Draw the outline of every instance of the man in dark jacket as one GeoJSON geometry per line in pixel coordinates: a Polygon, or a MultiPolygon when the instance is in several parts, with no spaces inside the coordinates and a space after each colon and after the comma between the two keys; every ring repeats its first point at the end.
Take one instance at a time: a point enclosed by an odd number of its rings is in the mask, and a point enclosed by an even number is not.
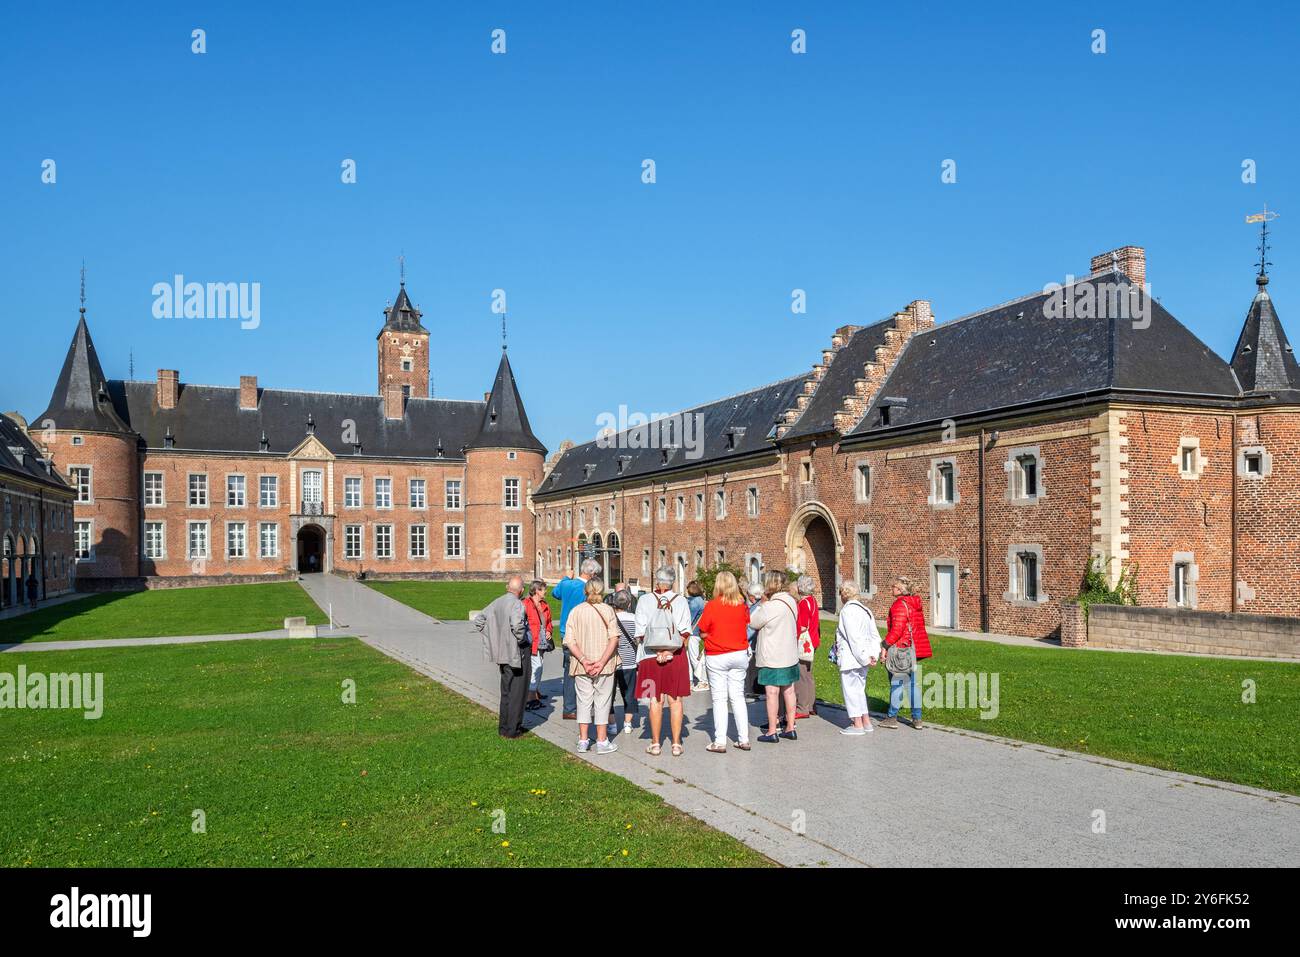
{"type": "Polygon", "coordinates": [[[474,625],[483,635],[485,655],[500,668],[499,735],[515,739],[525,733],[523,720],[530,675],[531,636],[528,629],[525,609],[521,597],[524,585],[522,577],[516,574],[510,577],[506,586],[506,593],[472,618],[474,625]]]}
{"type": "Polygon", "coordinates": [[[39,595],[39,585],[34,574],[30,574],[26,582],[26,592],[29,605],[33,609],[37,608],[39,595]]]}

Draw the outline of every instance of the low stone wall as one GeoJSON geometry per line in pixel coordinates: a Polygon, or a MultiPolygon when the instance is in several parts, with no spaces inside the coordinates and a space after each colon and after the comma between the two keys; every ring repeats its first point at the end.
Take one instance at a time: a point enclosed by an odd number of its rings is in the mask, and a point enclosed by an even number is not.
{"type": "MultiPolygon", "coordinates": [[[[1300,618],[1134,606],[1092,605],[1088,611],[1086,641],[1088,647],[1150,650],[1205,654],[1300,658],[1300,618]]],[[[1064,627],[1061,644],[1066,644],[1064,627]]]]}
{"type": "Polygon", "coordinates": [[[121,578],[85,578],[76,580],[76,592],[92,592],[133,591],[238,584],[254,584],[297,581],[297,572],[278,575],[246,575],[143,577],[121,578]]]}

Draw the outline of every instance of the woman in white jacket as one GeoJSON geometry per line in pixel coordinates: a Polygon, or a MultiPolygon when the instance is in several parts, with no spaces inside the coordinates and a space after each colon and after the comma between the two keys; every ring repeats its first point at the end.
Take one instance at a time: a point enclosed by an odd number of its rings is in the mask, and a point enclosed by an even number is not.
{"type": "Polygon", "coordinates": [[[866,689],[868,669],[879,660],[881,648],[881,638],[873,613],[858,597],[858,587],[847,581],[839,589],[842,605],[838,620],[835,654],[840,672],[844,701],[851,723],[839,733],[847,735],[863,735],[874,730],[869,720],[866,689]]]}

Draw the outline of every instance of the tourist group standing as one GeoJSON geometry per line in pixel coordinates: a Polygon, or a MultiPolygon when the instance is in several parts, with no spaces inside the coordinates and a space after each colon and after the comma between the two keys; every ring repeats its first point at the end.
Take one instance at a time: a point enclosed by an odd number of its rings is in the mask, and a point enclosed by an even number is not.
{"type": "MultiPolygon", "coordinates": [[[[785,572],[772,569],[745,589],[730,570],[718,571],[710,598],[695,580],[678,594],[674,570],[664,567],[655,572],[652,590],[638,595],[621,582],[608,592],[598,563],[588,558],[551,591],[559,603],[558,630],[563,655],[562,718],[577,722],[579,753],[607,754],[619,749],[613,738],[615,692],[622,700],[622,732],[633,732],[641,703],[646,703],[650,740],[645,752],[658,757],[665,743],[664,710],[668,711],[667,743],[674,757],[683,754],[684,701],[695,691],[708,691],[712,702],[713,737],[705,750],[725,754],[733,721],[735,749],[750,751],[748,701],[763,698],[767,725],[756,741],[765,745],[798,740],[797,722],[816,714],[815,657],[821,646],[821,616],[814,578],[803,574],[790,583],[785,572]]],[[[932,655],[921,602],[909,578],[892,581],[892,600],[883,641],[873,613],[852,582],[839,586],[841,609],[828,657],[838,670],[849,724],[839,733],[856,737],[873,732],[866,689],[869,669],[883,663],[890,678],[890,708],[876,726],[897,729],[904,688],[908,688],[912,728],[922,728],[921,702],[916,687],[917,662],[932,655]]],[[[511,576],[505,593],[472,619],[483,635],[485,654],[501,669],[500,735],[511,739],[524,733],[523,713],[544,707],[540,684],[544,656],[555,649],[545,583],[511,576]]]]}

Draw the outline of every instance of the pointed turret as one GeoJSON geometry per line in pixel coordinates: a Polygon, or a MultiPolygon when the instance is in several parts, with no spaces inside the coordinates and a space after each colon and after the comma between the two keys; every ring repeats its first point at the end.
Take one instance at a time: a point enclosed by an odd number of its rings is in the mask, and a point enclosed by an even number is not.
{"type": "Polygon", "coordinates": [[[92,432],[131,433],[130,427],[120,418],[110,398],[105,377],[87,326],[83,304],[75,332],[47,409],[35,421],[37,426],[43,428],[47,420],[53,423],[49,428],[92,432]]]}
{"type": "Polygon", "coordinates": [[[428,330],[421,324],[422,313],[412,304],[405,289],[404,280],[400,286],[398,295],[392,306],[386,310],[386,323],[379,333],[380,337],[386,332],[398,332],[427,334],[428,330]]]}
{"type": "Polygon", "coordinates": [[[1267,289],[1268,277],[1262,270],[1256,280],[1258,291],[1253,300],[1234,351],[1231,364],[1244,392],[1249,395],[1288,393],[1300,394],[1300,366],[1278,318],[1267,289]]]}
{"type": "Polygon", "coordinates": [[[532,432],[504,346],[501,358],[492,389],[487,399],[486,407],[478,436],[469,448],[506,448],[538,451],[544,454],[545,448],[532,432]]]}

